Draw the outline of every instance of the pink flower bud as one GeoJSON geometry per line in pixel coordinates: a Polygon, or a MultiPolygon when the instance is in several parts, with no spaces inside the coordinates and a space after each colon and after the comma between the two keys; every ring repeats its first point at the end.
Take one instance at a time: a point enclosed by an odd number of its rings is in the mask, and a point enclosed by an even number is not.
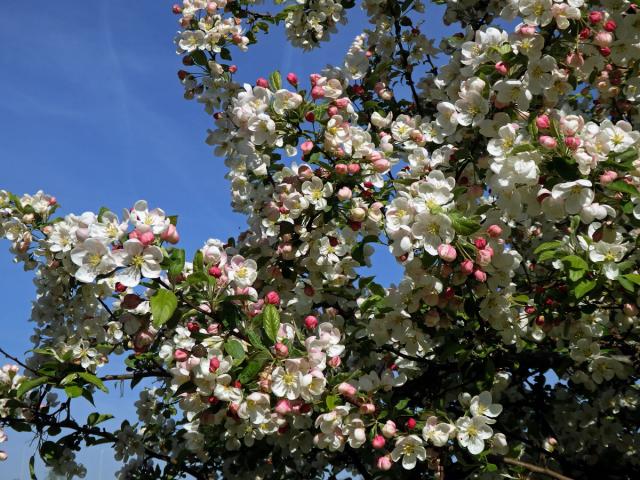
{"type": "Polygon", "coordinates": [[[179,242],[180,237],[176,228],[173,224],[169,224],[169,225],[165,231],[161,234],[161,239],[168,242],[168,243],[175,244],[179,242]]]}
{"type": "Polygon", "coordinates": [[[261,77],[256,80],[256,85],[259,87],[268,88],[268,82],[265,78],[261,77]]]}
{"type": "Polygon", "coordinates": [[[502,232],[502,228],[499,226],[494,224],[494,225],[489,226],[487,230],[488,235],[492,238],[497,238],[501,236],[502,232]]]}
{"type": "Polygon", "coordinates": [[[343,109],[347,108],[350,103],[349,99],[346,97],[342,97],[334,101],[334,103],[338,108],[343,109]]]}
{"type": "Polygon", "coordinates": [[[213,266],[208,269],[208,273],[215,278],[220,278],[222,275],[222,270],[217,266],[213,266]]]}
{"type": "Polygon", "coordinates": [[[395,436],[397,432],[397,427],[395,423],[391,420],[387,420],[381,431],[385,438],[391,438],[395,436]]]}
{"type": "Polygon", "coordinates": [[[340,163],[335,165],[335,172],[340,175],[346,175],[348,172],[348,166],[345,164],[340,163]]]}
{"type": "Polygon", "coordinates": [[[613,37],[612,33],[605,31],[600,31],[595,35],[593,40],[594,44],[595,44],[600,47],[606,47],[610,46],[613,41],[613,37]]]}
{"type": "Polygon", "coordinates": [[[486,273],[484,271],[477,269],[479,270],[475,270],[474,274],[474,278],[479,282],[483,283],[486,281],[487,277],[486,273]]]}
{"type": "Polygon", "coordinates": [[[221,324],[219,323],[213,323],[209,325],[208,324],[207,331],[210,334],[216,335],[220,333],[221,329],[221,324]]]}
{"type": "Polygon", "coordinates": [[[325,95],[324,89],[322,87],[318,86],[314,86],[311,91],[311,95],[314,100],[322,99],[325,95]]]}
{"type": "Polygon", "coordinates": [[[315,120],[315,115],[313,111],[310,111],[305,114],[305,119],[310,122],[314,122],[315,120]]]}
{"type": "Polygon", "coordinates": [[[309,79],[310,77],[310,82],[312,86],[315,86],[317,82],[321,77],[322,76],[316,73],[312,73],[314,74],[310,74],[309,79]]]}
{"type": "Polygon", "coordinates": [[[289,351],[288,347],[284,344],[280,342],[278,342],[274,344],[274,349],[278,357],[283,358],[288,356],[289,351]]]}
{"type": "Polygon", "coordinates": [[[567,55],[566,59],[566,63],[571,66],[577,68],[582,67],[584,64],[584,56],[579,52],[571,52],[567,55]]]}
{"type": "Polygon", "coordinates": [[[304,155],[307,155],[313,150],[314,146],[313,142],[312,142],[308,140],[299,145],[304,155]]]}
{"type": "Polygon", "coordinates": [[[179,362],[185,361],[189,356],[189,354],[186,350],[182,349],[179,349],[175,350],[173,355],[175,360],[179,362]]]}
{"type": "Polygon", "coordinates": [[[388,171],[390,167],[390,163],[388,160],[384,159],[380,159],[373,162],[373,166],[377,173],[383,173],[388,171]]]}
{"type": "Polygon", "coordinates": [[[272,305],[276,305],[276,306],[280,304],[280,297],[278,293],[274,291],[269,291],[265,296],[265,302],[272,305]]]}
{"type": "Polygon", "coordinates": [[[486,239],[482,237],[479,237],[474,240],[474,245],[479,249],[483,249],[486,247],[487,243],[486,239]]]}
{"type": "Polygon", "coordinates": [[[341,358],[338,356],[334,356],[329,359],[328,364],[330,367],[335,368],[339,367],[341,364],[341,358]]]}
{"type": "Polygon", "coordinates": [[[504,62],[500,61],[495,64],[495,70],[500,74],[504,76],[507,75],[508,71],[508,65],[504,62]]]}
{"type": "Polygon", "coordinates": [[[545,148],[551,150],[556,148],[557,146],[557,140],[554,138],[550,136],[545,135],[541,135],[538,140],[541,145],[545,148]]]}
{"type": "Polygon", "coordinates": [[[318,325],[318,318],[312,315],[308,315],[304,320],[305,326],[307,329],[311,330],[315,329],[318,325]]]}
{"type": "Polygon", "coordinates": [[[535,26],[526,24],[520,26],[517,31],[518,34],[528,37],[533,36],[536,34],[536,30],[535,26]]]}
{"type": "Polygon", "coordinates": [[[411,417],[407,420],[405,425],[407,429],[412,430],[416,427],[417,423],[415,419],[411,417]]]}
{"type": "Polygon", "coordinates": [[[338,108],[335,106],[330,106],[327,110],[327,115],[328,113],[329,117],[332,117],[338,114],[338,108]]]}
{"type": "Polygon", "coordinates": [[[473,271],[474,267],[474,265],[473,261],[467,259],[462,262],[460,266],[461,272],[466,275],[470,275],[473,271]]]}
{"type": "Polygon", "coordinates": [[[456,249],[452,245],[446,244],[442,244],[438,246],[437,251],[440,258],[446,262],[452,262],[456,259],[457,255],[456,249]]]}
{"type": "Polygon", "coordinates": [[[182,13],[182,7],[179,5],[178,4],[174,4],[172,7],[172,13],[173,13],[177,15],[181,13],[182,13]]]}
{"type": "Polygon", "coordinates": [[[365,403],[360,406],[359,410],[361,414],[368,415],[374,414],[376,410],[375,405],[374,405],[370,403],[365,403]]]}
{"type": "Polygon", "coordinates": [[[340,201],[344,201],[348,200],[352,198],[352,190],[348,187],[344,186],[339,189],[337,193],[337,197],[340,201]]]}
{"type": "Polygon", "coordinates": [[[484,249],[478,250],[476,257],[476,263],[483,267],[484,267],[488,266],[491,262],[492,256],[493,256],[493,252],[491,249],[488,248],[484,249]]]}
{"type": "Polygon", "coordinates": [[[616,30],[617,26],[616,22],[613,20],[608,20],[604,25],[604,29],[608,32],[613,32],[616,30]]]}
{"type": "Polygon", "coordinates": [[[291,402],[287,399],[280,399],[276,404],[275,408],[275,412],[279,414],[280,415],[286,415],[292,412],[291,402]]]}
{"type": "Polygon", "coordinates": [[[393,463],[390,457],[385,455],[378,458],[376,462],[376,465],[378,469],[383,471],[387,471],[392,468],[393,463]]]}
{"type": "Polygon", "coordinates": [[[547,129],[550,127],[551,123],[549,118],[548,115],[542,114],[544,115],[539,115],[536,119],[536,124],[537,128],[542,129],[547,129]]]}
{"type": "Polygon", "coordinates": [[[602,56],[607,57],[611,54],[611,48],[606,46],[604,47],[599,47],[598,50],[602,56]]]}
{"type": "Polygon", "coordinates": [[[238,68],[236,65],[232,65],[228,67],[228,71],[232,74],[237,72],[238,68]]]}
{"type": "Polygon", "coordinates": [[[381,449],[385,447],[386,441],[383,435],[376,435],[373,439],[372,441],[372,445],[374,449],[381,449]]]}
{"type": "Polygon", "coordinates": [[[589,22],[593,25],[595,25],[599,23],[603,20],[604,16],[602,12],[600,11],[591,11],[588,16],[589,22]]]}
{"type": "Polygon", "coordinates": [[[357,389],[352,385],[348,383],[344,382],[338,386],[338,390],[341,395],[352,397],[353,396],[357,393],[357,389]]]}
{"type": "Polygon", "coordinates": [[[571,150],[577,150],[581,144],[581,142],[580,138],[573,136],[569,136],[564,139],[564,141],[565,145],[571,150]]]}
{"type": "Polygon", "coordinates": [[[348,172],[353,175],[358,174],[360,171],[360,165],[356,163],[352,163],[348,165],[348,172]]]}
{"type": "Polygon", "coordinates": [[[298,78],[296,74],[294,73],[288,73],[286,77],[287,80],[289,84],[290,84],[294,87],[297,87],[298,83],[298,78]]]}
{"type": "Polygon", "coordinates": [[[606,170],[600,177],[600,182],[602,185],[606,185],[616,180],[618,176],[617,172],[610,170],[606,170]]]}
{"type": "Polygon", "coordinates": [[[220,361],[218,358],[214,357],[209,361],[209,372],[214,373],[217,371],[220,366],[220,361]]]}

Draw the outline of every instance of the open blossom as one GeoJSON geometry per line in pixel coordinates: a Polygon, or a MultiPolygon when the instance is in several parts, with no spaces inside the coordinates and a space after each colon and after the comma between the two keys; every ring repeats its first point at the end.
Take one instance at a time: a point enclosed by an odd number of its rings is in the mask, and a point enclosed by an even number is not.
{"type": "Polygon", "coordinates": [[[255,261],[251,259],[246,259],[238,255],[232,257],[227,265],[227,274],[230,280],[234,282],[239,287],[249,287],[254,283],[257,277],[257,266],[255,261]]]}
{"type": "Polygon", "coordinates": [[[74,248],[70,254],[72,261],[79,267],[74,275],[78,280],[86,283],[93,282],[97,276],[107,274],[113,271],[116,266],[116,260],[112,255],[110,250],[100,239],[89,238],[81,244],[74,248]]]}
{"type": "Polygon", "coordinates": [[[112,253],[118,266],[124,267],[116,273],[115,277],[117,281],[128,287],[136,287],[140,282],[142,277],[151,279],[160,277],[161,269],[160,264],[163,258],[161,250],[155,246],[145,246],[139,241],[135,239],[125,241],[122,249],[112,253]]]}
{"type": "Polygon", "coordinates": [[[401,460],[402,466],[405,469],[410,470],[415,468],[417,461],[424,461],[426,458],[426,451],[420,438],[416,435],[408,435],[397,439],[394,449],[391,453],[391,457],[395,463],[401,460]]]}
{"type": "Polygon", "coordinates": [[[460,417],[456,422],[457,434],[457,438],[460,445],[468,449],[470,453],[476,455],[482,452],[485,447],[485,440],[488,440],[493,435],[493,431],[487,424],[487,418],[483,416],[475,416],[471,418],[467,417],[460,417]]]}

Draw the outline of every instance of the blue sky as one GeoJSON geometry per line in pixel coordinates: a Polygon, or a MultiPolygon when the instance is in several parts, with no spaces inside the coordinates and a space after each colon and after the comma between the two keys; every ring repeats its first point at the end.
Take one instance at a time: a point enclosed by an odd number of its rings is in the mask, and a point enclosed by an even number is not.
{"type": "MultiPolygon", "coordinates": [[[[241,232],[245,219],[231,211],[223,161],[214,157],[204,138],[212,122],[198,103],[185,101],[175,72],[182,66],[171,41],[177,29],[177,18],[169,12],[172,2],[155,0],[87,2],[77,0],[64,2],[26,2],[0,16],[0,37],[3,48],[0,58],[0,88],[4,93],[0,108],[0,160],[2,167],[0,187],[18,194],[36,192],[39,188],[56,196],[63,207],[60,213],[96,211],[103,205],[119,211],[141,198],[178,216],[183,248],[192,251],[210,237],[228,238],[241,232]]],[[[234,61],[238,66],[240,78],[250,82],[278,68],[284,74],[293,70],[306,82],[306,75],[342,58],[354,36],[364,28],[364,16],[357,8],[350,11],[351,22],[323,48],[307,55],[287,45],[280,27],[245,54],[236,53],[234,61]]],[[[30,347],[31,325],[27,322],[34,293],[31,274],[12,263],[6,242],[0,246],[0,296],[4,333],[0,338],[0,346],[20,356],[30,347]]],[[[8,451],[11,459],[0,464],[0,478],[10,480],[28,478],[27,463],[33,449],[28,436],[9,432],[9,442],[0,447],[8,451]]],[[[94,448],[82,453],[92,479],[111,479],[117,467],[109,450],[94,448]]],[[[112,394],[103,411],[132,415],[136,396],[125,389],[125,395],[112,394]]],[[[386,255],[377,255],[382,261],[383,282],[398,280],[398,268],[386,255]]],[[[441,32],[439,24],[430,34],[441,32]]]]}

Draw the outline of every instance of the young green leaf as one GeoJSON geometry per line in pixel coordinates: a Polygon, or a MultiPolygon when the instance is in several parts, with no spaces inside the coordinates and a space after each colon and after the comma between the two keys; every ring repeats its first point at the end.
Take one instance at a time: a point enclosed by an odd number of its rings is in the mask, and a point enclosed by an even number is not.
{"type": "Polygon", "coordinates": [[[151,297],[150,302],[153,325],[157,328],[161,327],[164,324],[171,318],[177,307],[177,297],[172,291],[164,289],[160,289],[151,297]]]}

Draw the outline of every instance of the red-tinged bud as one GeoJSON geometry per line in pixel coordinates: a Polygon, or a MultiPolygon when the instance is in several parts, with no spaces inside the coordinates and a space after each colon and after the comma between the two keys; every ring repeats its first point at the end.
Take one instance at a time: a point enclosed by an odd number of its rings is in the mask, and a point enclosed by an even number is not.
{"type": "Polygon", "coordinates": [[[260,77],[256,80],[256,84],[258,87],[267,88],[269,87],[267,79],[263,78],[264,77],[260,77]]]}
{"type": "Polygon", "coordinates": [[[278,293],[274,291],[271,291],[266,294],[264,299],[266,303],[277,306],[280,304],[280,297],[278,293]]]}
{"type": "Polygon", "coordinates": [[[611,48],[609,47],[599,47],[599,51],[602,56],[607,57],[611,54],[611,48]]]}
{"type": "Polygon", "coordinates": [[[372,447],[375,449],[381,449],[385,447],[386,441],[383,435],[377,435],[373,438],[372,443],[372,447]]]}
{"type": "Polygon", "coordinates": [[[318,80],[322,77],[320,74],[314,73],[312,74],[310,74],[309,78],[312,86],[315,86],[318,80]]]}
{"type": "Polygon", "coordinates": [[[177,73],[178,77],[181,81],[185,79],[188,75],[188,72],[184,70],[179,70],[177,73]]]}
{"type": "Polygon", "coordinates": [[[127,289],[127,287],[122,284],[123,283],[117,282],[115,285],[115,291],[119,293],[122,293],[126,291],[127,289]]]}
{"type": "Polygon", "coordinates": [[[393,462],[389,456],[385,455],[380,457],[376,460],[376,466],[379,470],[386,471],[390,470],[393,466],[393,462]]]}
{"type": "Polygon", "coordinates": [[[340,163],[335,165],[335,170],[336,174],[341,175],[346,175],[348,172],[348,166],[345,164],[340,163]]]}
{"type": "Polygon", "coordinates": [[[352,163],[348,165],[348,173],[354,175],[359,173],[361,169],[360,165],[356,163],[352,163]]]}
{"type": "Polygon", "coordinates": [[[526,314],[530,315],[535,313],[536,312],[536,308],[533,306],[526,306],[524,310],[526,314]]]}
{"type": "Polygon", "coordinates": [[[361,229],[362,225],[362,223],[360,222],[351,220],[351,221],[348,222],[350,228],[354,231],[358,231],[361,229]]]}
{"type": "Polygon", "coordinates": [[[237,380],[233,382],[233,386],[236,388],[240,388],[242,387],[242,383],[238,380],[237,380]]]}
{"type": "Polygon", "coordinates": [[[371,403],[365,403],[361,405],[359,409],[360,413],[366,415],[370,415],[374,414],[376,410],[375,406],[371,403]]]}
{"type": "Polygon", "coordinates": [[[209,372],[214,373],[217,371],[220,366],[220,361],[217,357],[213,357],[209,362],[209,372]]]}
{"type": "Polygon", "coordinates": [[[546,115],[540,115],[536,117],[536,125],[538,129],[547,129],[550,127],[551,123],[550,118],[546,115]]]}
{"type": "Polygon", "coordinates": [[[616,22],[613,20],[608,20],[604,25],[604,29],[608,32],[613,32],[616,30],[617,26],[616,22]]]}
{"type": "Polygon", "coordinates": [[[590,28],[589,27],[585,27],[580,31],[579,36],[579,37],[581,40],[585,40],[591,37],[592,32],[590,28]]]}
{"type": "Polygon", "coordinates": [[[417,421],[413,418],[409,418],[406,422],[405,426],[406,424],[407,429],[412,430],[416,427],[417,423],[417,421]]]}
{"type": "Polygon", "coordinates": [[[315,329],[318,325],[318,320],[316,316],[310,315],[304,319],[305,327],[310,330],[311,330],[315,329]]]}
{"type": "Polygon", "coordinates": [[[277,403],[275,407],[275,412],[279,414],[280,415],[286,415],[292,412],[291,402],[287,399],[282,399],[277,402],[277,403]]]}
{"type": "Polygon", "coordinates": [[[352,397],[357,393],[357,389],[352,385],[348,383],[344,382],[338,386],[338,391],[341,395],[346,396],[352,397]]]}
{"type": "Polygon", "coordinates": [[[437,251],[440,258],[446,262],[452,262],[456,259],[457,255],[456,249],[452,245],[446,244],[442,244],[438,246],[437,251]]]}
{"type": "Polygon", "coordinates": [[[313,142],[309,140],[307,140],[300,145],[300,147],[303,153],[303,155],[307,155],[313,150],[314,146],[313,142]]]}
{"type": "Polygon", "coordinates": [[[289,84],[290,84],[294,87],[297,87],[298,85],[298,78],[296,74],[291,72],[287,74],[286,78],[289,84]]]}
{"type": "Polygon", "coordinates": [[[502,234],[502,228],[499,226],[494,224],[494,225],[489,226],[487,230],[488,235],[492,238],[499,238],[502,234]]]}
{"type": "Polygon", "coordinates": [[[603,20],[604,16],[603,12],[599,11],[593,11],[589,13],[588,18],[589,22],[593,25],[597,25],[599,23],[603,20]]]}
{"type": "Polygon", "coordinates": [[[499,74],[504,76],[508,74],[508,65],[504,62],[501,61],[496,63],[494,68],[499,74]]]}
{"type": "Polygon", "coordinates": [[[352,88],[354,95],[361,96],[365,94],[365,88],[360,85],[354,85],[352,88]]]}
{"type": "Polygon", "coordinates": [[[194,64],[193,56],[192,58],[190,55],[187,55],[183,57],[182,60],[183,65],[188,66],[193,66],[194,64]]]}
{"type": "Polygon", "coordinates": [[[468,275],[472,274],[474,269],[474,265],[473,261],[467,259],[462,262],[460,266],[460,269],[463,274],[468,275]]]}
{"type": "Polygon", "coordinates": [[[487,242],[485,238],[483,237],[479,237],[474,240],[474,245],[479,249],[483,249],[487,246],[487,242]]]}
{"type": "Polygon", "coordinates": [[[314,86],[311,91],[311,95],[314,100],[318,100],[319,99],[324,98],[325,94],[324,90],[322,87],[318,86],[314,86]]]}
{"type": "Polygon", "coordinates": [[[175,3],[172,7],[172,13],[178,15],[182,13],[182,8],[180,5],[176,4],[175,3]]]}
{"type": "Polygon", "coordinates": [[[541,326],[543,326],[545,323],[545,319],[544,315],[538,315],[535,320],[536,325],[541,326]]]}
{"type": "Polygon", "coordinates": [[[639,310],[637,306],[638,305],[636,305],[632,303],[625,303],[623,306],[623,312],[625,316],[629,317],[633,317],[638,315],[639,310]]]}
{"type": "Polygon", "coordinates": [[[305,285],[304,289],[303,290],[305,294],[306,295],[310,297],[314,296],[315,292],[314,288],[313,287],[309,285],[305,285]]]}
{"type": "Polygon", "coordinates": [[[180,238],[179,234],[176,228],[173,224],[169,224],[169,225],[161,235],[161,239],[168,242],[168,243],[175,244],[179,243],[180,238]]]}
{"type": "Polygon", "coordinates": [[[174,353],[173,355],[175,360],[179,362],[183,362],[184,361],[189,357],[189,352],[183,349],[177,349],[174,353]]]}
{"type": "Polygon", "coordinates": [[[483,271],[478,269],[476,270],[475,270],[473,274],[476,281],[483,283],[486,282],[487,278],[487,274],[483,271]]]}
{"type": "Polygon", "coordinates": [[[276,342],[278,343],[275,343],[274,348],[276,355],[281,358],[285,358],[289,355],[289,351],[288,347],[284,344],[280,342],[276,342]]]}
{"type": "Polygon", "coordinates": [[[215,396],[211,395],[213,396],[209,396],[207,400],[210,405],[215,405],[219,403],[219,399],[215,396]]]}
{"type": "Polygon", "coordinates": [[[364,187],[368,189],[370,189],[374,187],[374,184],[370,181],[365,181],[363,184],[364,187]]]}
{"type": "Polygon", "coordinates": [[[200,330],[200,326],[198,322],[190,321],[191,322],[187,322],[187,328],[190,332],[195,333],[196,333],[200,330]]]}
{"type": "Polygon", "coordinates": [[[222,275],[222,270],[217,266],[213,266],[208,269],[208,273],[215,278],[220,278],[222,275]]]}
{"type": "Polygon", "coordinates": [[[335,357],[331,357],[328,362],[328,365],[333,368],[338,368],[341,364],[341,358],[338,356],[333,356],[335,357]]]}
{"type": "Polygon", "coordinates": [[[581,144],[581,141],[579,137],[571,136],[567,136],[564,140],[565,145],[571,150],[577,150],[581,144]]]}
{"type": "Polygon", "coordinates": [[[233,74],[234,73],[236,73],[238,69],[237,65],[232,65],[228,67],[228,71],[233,74]]]}
{"type": "Polygon", "coordinates": [[[546,135],[543,135],[538,138],[540,145],[546,149],[551,150],[555,149],[557,146],[557,140],[554,138],[550,136],[546,135]]]}

